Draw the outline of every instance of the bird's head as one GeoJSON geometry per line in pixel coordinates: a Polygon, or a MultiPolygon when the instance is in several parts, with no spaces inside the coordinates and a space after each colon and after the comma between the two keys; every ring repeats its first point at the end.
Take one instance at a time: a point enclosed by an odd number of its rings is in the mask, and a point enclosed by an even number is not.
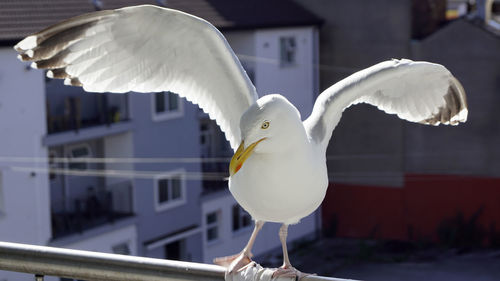
{"type": "Polygon", "coordinates": [[[287,150],[294,142],[294,137],[301,136],[300,132],[304,133],[304,128],[302,124],[299,111],[284,97],[280,95],[274,94],[272,95],[267,95],[261,98],[254,104],[248,108],[241,118],[240,122],[240,126],[242,141],[230,162],[230,175],[235,174],[243,165],[246,160],[254,153],[279,153],[287,150]]]}

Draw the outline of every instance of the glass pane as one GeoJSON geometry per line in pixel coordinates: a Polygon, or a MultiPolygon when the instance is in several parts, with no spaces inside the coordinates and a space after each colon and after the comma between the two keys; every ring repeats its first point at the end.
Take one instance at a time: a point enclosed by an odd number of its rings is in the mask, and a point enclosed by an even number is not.
{"type": "Polygon", "coordinates": [[[162,179],[158,181],[158,190],[159,197],[158,199],[160,204],[169,200],[168,187],[168,179],[162,179]]]}
{"type": "Polygon", "coordinates": [[[282,38],[284,37],[280,38],[280,60],[282,64],[285,62],[286,62],[286,38],[282,38]]]}
{"type": "Polygon", "coordinates": [[[179,100],[177,95],[171,92],[168,92],[169,98],[169,111],[173,111],[178,110],[178,104],[179,100]]]}
{"type": "Polygon", "coordinates": [[[155,93],[155,112],[157,113],[161,113],[166,111],[165,104],[165,93],[163,92],[161,93],[155,93]]]}
{"type": "Polygon", "coordinates": [[[130,255],[130,249],[128,243],[124,243],[113,246],[112,249],[113,253],[118,254],[126,255],[130,255]]]}
{"type": "Polygon", "coordinates": [[[249,214],[244,211],[243,212],[242,223],[242,227],[246,227],[250,225],[251,223],[251,218],[249,214]]]}
{"type": "Polygon", "coordinates": [[[236,203],[234,206],[233,204],[232,211],[233,224],[232,227],[233,231],[240,229],[240,209],[238,205],[236,203]]]}
{"type": "Polygon", "coordinates": [[[285,66],[290,65],[295,63],[295,51],[296,47],[295,38],[293,37],[281,37],[280,40],[280,62],[282,66],[285,66]]]}
{"type": "Polygon", "coordinates": [[[208,228],[207,231],[207,240],[210,241],[214,240],[218,238],[218,227],[214,226],[215,227],[208,228]]]}
{"type": "Polygon", "coordinates": [[[209,224],[216,223],[217,221],[217,212],[212,212],[206,215],[206,223],[209,224]]]}
{"type": "Polygon", "coordinates": [[[73,157],[87,157],[89,155],[89,151],[87,147],[86,146],[82,146],[82,147],[75,148],[71,150],[72,156],[73,157]]]}
{"type": "Polygon", "coordinates": [[[172,187],[172,199],[176,199],[181,198],[181,181],[179,177],[177,177],[171,179],[172,187]]]}

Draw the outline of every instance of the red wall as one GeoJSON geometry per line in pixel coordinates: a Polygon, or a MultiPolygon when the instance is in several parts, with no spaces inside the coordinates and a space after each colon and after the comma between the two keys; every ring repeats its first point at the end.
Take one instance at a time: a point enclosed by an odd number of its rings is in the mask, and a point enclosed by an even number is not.
{"type": "Polygon", "coordinates": [[[437,240],[437,228],[444,220],[456,217],[461,211],[467,220],[482,208],[478,223],[488,232],[493,225],[496,232],[500,232],[500,179],[480,178],[474,177],[439,175],[406,175],[404,187],[386,187],[360,186],[340,184],[330,184],[325,200],[322,207],[324,229],[327,229],[336,224],[336,236],[343,237],[414,240],[422,239],[431,240],[437,240]]]}

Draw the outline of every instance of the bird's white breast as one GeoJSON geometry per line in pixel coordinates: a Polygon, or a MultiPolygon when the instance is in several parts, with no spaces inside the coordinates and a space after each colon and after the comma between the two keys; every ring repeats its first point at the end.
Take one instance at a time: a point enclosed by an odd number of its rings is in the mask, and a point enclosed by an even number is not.
{"type": "Polygon", "coordinates": [[[264,154],[254,153],[244,164],[240,171],[232,176],[229,181],[229,187],[232,194],[241,206],[250,213],[255,220],[293,224],[313,212],[321,203],[325,195],[328,184],[324,152],[315,151],[311,145],[300,147],[286,153],[273,154],[264,154]]]}

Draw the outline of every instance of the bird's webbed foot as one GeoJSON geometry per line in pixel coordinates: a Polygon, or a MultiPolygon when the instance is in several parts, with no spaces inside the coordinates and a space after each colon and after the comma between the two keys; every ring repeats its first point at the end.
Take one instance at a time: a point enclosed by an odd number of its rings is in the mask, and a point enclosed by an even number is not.
{"type": "Polygon", "coordinates": [[[252,262],[251,258],[251,254],[247,253],[244,251],[240,253],[235,255],[224,257],[217,258],[212,261],[216,264],[227,268],[227,272],[230,274],[237,272],[252,262]]]}
{"type": "Polygon", "coordinates": [[[276,269],[272,276],[274,278],[282,277],[289,278],[296,278],[296,280],[300,280],[306,276],[310,275],[314,275],[316,274],[304,273],[298,270],[290,265],[284,265],[276,269]]]}

